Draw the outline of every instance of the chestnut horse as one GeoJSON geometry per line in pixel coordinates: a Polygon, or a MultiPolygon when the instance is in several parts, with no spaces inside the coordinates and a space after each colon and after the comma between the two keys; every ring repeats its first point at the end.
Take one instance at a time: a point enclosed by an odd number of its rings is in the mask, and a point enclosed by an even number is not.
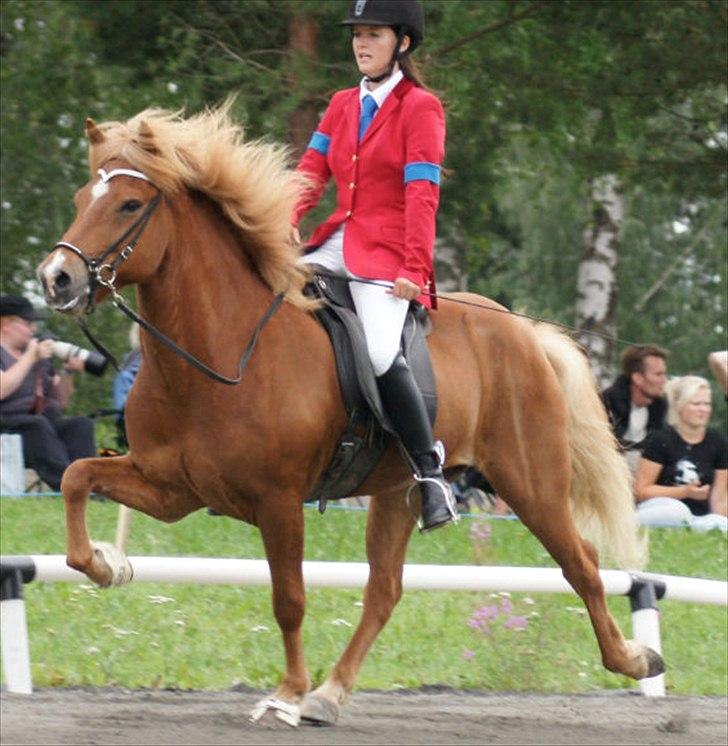
{"type": "MultiPolygon", "coordinates": [[[[246,142],[224,107],[188,118],[160,110],[146,110],[125,123],[86,124],[92,178],[76,195],[77,218],[37,270],[49,307],[80,316],[121,287],[135,284],[139,314],[177,344],[221,374],[234,376],[242,350],[277,293],[286,298],[264,328],[238,386],[223,386],[188,364],[150,333],[142,333],[143,364],[126,406],[129,455],[78,460],[66,470],[62,484],[67,520],[67,563],[104,587],[131,579],[125,556],[89,539],[85,515],[91,491],[168,523],[206,506],[259,527],[272,577],[272,603],[285,648],[285,672],[274,694],[254,709],[253,720],[335,722],[367,653],[401,596],[403,561],[415,520],[404,496],[413,478],[397,448],[391,445],[359,493],[372,495],[367,521],[366,548],[370,570],[361,619],[348,645],[324,683],[311,692],[302,639],[305,593],[302,575],[303,504],[329,463],[346,422],[331,345],[301,290],[307,276],[289,239],[289,216],[304,184],[287,164],[286,151],[268,143],[246,142]]],[[[638,679],[660,673],[663,663],[656,652],[634,641],[626,641],[607,609],[594,546],[581,536],[576,526],[609,550],[614,562],[636,568],[644,548],[637,531],[628,474],[613,439],[584,355],[568,337],[547,325],[532,324],[473,294],[452,294],[442,298],[429,339],[439,398],[435,435],[445,443],[448,468],[475,465],[547,549],[587,607],[606,669],[638,679]]]]}

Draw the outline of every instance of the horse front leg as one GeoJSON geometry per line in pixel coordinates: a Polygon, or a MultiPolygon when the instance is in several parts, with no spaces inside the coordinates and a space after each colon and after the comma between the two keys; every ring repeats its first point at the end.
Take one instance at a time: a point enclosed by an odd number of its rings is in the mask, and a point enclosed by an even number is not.
{"type": "Polygon", "coordinates": [[[86,521],[86,513],[90,492],[95,493],[164,521],[174,522],[201,506],[196,497],[177,488],[173,491],[161,488],[149,482],[138,470],[129,455],[120,457],[83,459],[73,462],[64,473],[61,488],[65,504],[67,535],[67,565],[84,573],[99,586],[120,585],[131,580],[131,568],[124,554],[110,544],[92,542],[89,536],[86,521]]]}
{"type": "Polygon", "coordinates": [[[302,626],[305,610],[305,593],[302,564],[303,560],[304,530],[303,509],[299,499],[293,498],[289,500],[271,500],[256,510],[256,522],[261,532],[271,575],[273,612],[282,634],[285,656],[285,673],[274,694],[258,702],[251,713],[250,722],[273,726],[278,721],[290,726],[298,726],[300,719],[299,704],[310,688],[311,682],[305,661],[302,634],[302,626]]]}
{"type": "Polygon", "coordinates": [[[365,592],[361,619],[347,647],[325,682],[305,698],[301,711],[302,718],[313,724],[334,724],[338,719],[341,707],[346,701],[365,658],[376,638],[389,619],[402,594],[402,575],[407,546],[416,519],[402,497],[381,497],[371,499],[368,514],[366,538],[367,554],[370,572],[365,592]]]}

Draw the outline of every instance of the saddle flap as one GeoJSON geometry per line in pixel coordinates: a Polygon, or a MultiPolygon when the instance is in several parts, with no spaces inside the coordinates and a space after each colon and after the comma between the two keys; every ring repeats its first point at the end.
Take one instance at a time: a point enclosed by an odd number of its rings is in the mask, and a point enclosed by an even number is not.
{"type": "MultiPolygon", "coordinates": [[[[331,463],[308,498],[319,501],[319,510],[323,512],[327,500],[351,496],[376,466],[387,445],[386,433],[396,437],[395,431],[384,410],[369,355],[363,327],[356,314],[347,279],[333,276],[324,268],[312,266],[314,280],[305,288],[307,294],[324,302],[314,313],[329,335],[336,360],[338,378],[344,403],[349,417],[349,423],[341,438],[331,463]],[[364,431],[364,437],[357,434],[358,430],[364,431]]],[[[413,301],[408,312],[402,334],[402,350],[425,400],[431,424],[435,422],[437,403],[435,380],[426,339],[432,328],[427,309],[413,301]]]]}
{"type": "MultiPolygon", "coordinates": [[[[312,265],[314,274],[310,289],[310,294],[324,301],[324,307],[315,313],[332,340],[343,398],[350,416],[360,403],[362,398],[385,430],[391,434],[395,432],[384,410],[369,355],[363,327],[356,313],[349,287],[350,280],[331,275],[323,268],[312,265]]],[[[435,380],[426,339],[432,328],[427,309],[416,301],[412,301],[402,331],[402,350],[425,400],[431,424],[435,422],[437,401],[435,380]]]]}

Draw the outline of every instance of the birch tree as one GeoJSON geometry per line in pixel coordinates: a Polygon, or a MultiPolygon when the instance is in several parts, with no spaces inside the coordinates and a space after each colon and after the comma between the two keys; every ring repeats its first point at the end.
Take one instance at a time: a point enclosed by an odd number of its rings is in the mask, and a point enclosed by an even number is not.
{"type": "Polygon", "coordinates": [[[583,331],[578,336],[579,343],[588,351],[593,371],[601,388],[611,381],[616,350],[617,268],[624,211],[618,177],[614,174],[605,174],[591,180],[592,221],[584,233],[584,253],[577,270],[576,328],[583,331]],[[589,335],[583,332],[597,332],[589,335]]]}

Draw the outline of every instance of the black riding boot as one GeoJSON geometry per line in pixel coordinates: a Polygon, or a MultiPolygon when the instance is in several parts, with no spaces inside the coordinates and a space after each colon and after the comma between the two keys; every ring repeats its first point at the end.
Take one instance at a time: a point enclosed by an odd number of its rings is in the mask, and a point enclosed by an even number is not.
{"type": "Polygon", "coordinates": [[[436,451],[431,427],[424,400],[412,373],[401,353],[388,371],[377,379],[380,394],[386,412],[418,472],[415,477],[419,483],[422,500],[422,524],[419,530],[423,533],[458,520],[452,489],[444,477],[439,456],[436,451]]]}

